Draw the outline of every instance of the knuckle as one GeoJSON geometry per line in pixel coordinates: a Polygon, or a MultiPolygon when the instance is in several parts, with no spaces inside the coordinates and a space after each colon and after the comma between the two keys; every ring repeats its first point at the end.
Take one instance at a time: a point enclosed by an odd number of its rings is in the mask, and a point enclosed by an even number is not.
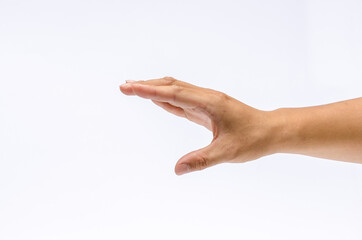
{"type": "Polygon", "coordinates": [[[225,100],[227,97],[227,95],[225,93],[217,91],[216,92],[215,90],[214,95],[221,100],[225,100]]]}
{"type": "Polygon", "coordinates": [[[228,99],[228,95],[225,94],[225,93],[217,91],[213,91],[212,93],[213,97],[212,100],[213,98],[213,103],[216,105],[220,105],[225,103],[228,99]]]}
{"type": "Polygon", "coordinates": [[[183,91],[182,87],[181,87],[177,85],[172,85],[170,86],[172,90],[173,101],[176,102],[177,98],[182,91],[183,91]]]}
{"type": "Polygon", "coordinates": [[[179,93],[183,90],[181,86],[177,85],[172,85],[171,87],[174,92],[174,93],[178,94],[179,93]]]}
{"type": "Polygon", "coordinates": [[[205,156],[207,155],[201,154],[197,161],[196,160],[196,164],[195,168],[198,170],[202,170],[208,167],[209,166],[207,157],[205,156]]]}
{"type": "Polygon", "coordinates": [[[175,84],[177,80],[175,78],[167,76],[163,77],[163,78],[166,82],[167,84],[171,85],[175,84]]]}
{"type": "Polygon", "coordinates": [[[216,98],[218,102],[224,104],[222,103],[226,103],[229,99],[229,96],[226,94],[222,92],[216,92],[216,98]]]}

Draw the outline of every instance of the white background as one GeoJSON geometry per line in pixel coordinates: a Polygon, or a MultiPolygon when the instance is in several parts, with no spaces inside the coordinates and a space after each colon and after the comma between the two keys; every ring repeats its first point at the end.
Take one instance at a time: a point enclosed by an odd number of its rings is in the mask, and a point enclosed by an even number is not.
{"type": "Polygon", "coordinates": [[[225,164],[179,177],[174,174],[174,164],[184,154],[207,145],[211,140],[211,133],[204,128],[171,115],[145,99],[123,96],[117,87],[127,79],[144,80],[169,76],[197,85],[222,91],[256,108],[270,110],[282,107],[302,107],[361,97],[362,81],[362,2],[358,0],[329,1],[265,0],[261,1],[193,0],[174,1],[120,0],[87,1],[83,0],[33,1],[0,0],[0,240],[111,239],[315,239],[362,239],[362,165],[287,154],[277,154],[244,164],[225,164]]]}

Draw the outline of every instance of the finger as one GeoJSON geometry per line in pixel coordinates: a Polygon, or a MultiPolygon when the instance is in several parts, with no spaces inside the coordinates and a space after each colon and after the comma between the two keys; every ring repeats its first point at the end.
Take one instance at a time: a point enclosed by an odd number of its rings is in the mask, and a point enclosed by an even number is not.
{"type": "Polygon", "coordinates": [[[198,88],[198,87],[189,83],[178,80],[172,77],[164,77],[162,78],[146,80],[141,80],[137,81],[131,80],[126,80],[128,81],[132,81],[132,83],[144,84],[145,85],[164,86],[176,85],[191,88],[198,88]]]}
{"type": "Polygon", "coordinates": [[[135,95],[135,92],[134,94],[133,89],[130,83],[126,83],[121,85],[120,84],[120,88],[121,92],[125,94],[126,95],[135,95]]]}
{"type": "Polygon", "coordinates": [[[135,94],[132,88],[132,84],[137,84],[153,86],[171,86],[173,85],[179,87],[193,89],[197,91],[201,91],[206,94],[207,93],[211,93],[215,92],[214,90],[193,85],[189,83],[178,80],[172,77],[162,77],[164,78],[145,80],[137,80],[139,81],[132,80],[126,80],[126,83],[121,85],[120,88],[123,93],[127,95],[135,95],[135,94]]]}
{"type": "Polygon", "coordinates": [[[184,110],[182,108],[174,106],[166,102],[161,102],[153,100],[152,101],[152,102],[169,112],[177,116],[182,117],[186,117],[185,114],[184,110]]]}
{"type": "Polygon", "coordinates": [[[134,93],[138,96],[144,98],[158,101],[163,102],[168,102],[175,106],[188,107],[205,107],[208,103],[208,99],[203,92],[193,90],[188,88],[178,87],[174,85],[166,86],[155,86],[132,83],[131,86],[134,93]]]}
{"type": "Polygon", "coordinates": [[[209,167],[213,166],[222,162],[222,150],[218,145],[216,142],[212,142],[211,144],[205,147],[195,151],[189,153],[184,156],[176,163],[175,168],[175,172],[177,175],[181,175],[187,173],[195,171],[199,171],[209,167]]]}
{"type": "Polygon", "coordinates": [[[195,114],[189,113],[187,114],[184,110],[183,108],[177,107],[170,104],[166,102],[161,102],[153,100],[150,101],[154,102],[157,105],[169,112],[177,116],[181,117],[186,118],[191,121],[203,126],[207,128],[208,130],[213,131],[212,128],[212,124],[211,119],[207,118],[207,119],[201,117],[195,114]]]}
{"type": "Polygon", "coordinates": [[[176,83],[176,79],[169,77],[165,77],[164,78],[145,80],[126,80],[126,83],[121,85],[120,88],[120,89],[124,94],[129,95],[135,95],[132,89],[132,84],[135,83],[144,85],[159,86],[168,86],[176,83]]]}
{"type": "Polygon", "coordinates": [[[129,83],[137,82],[134,80],[127,80],[124,82],[129,83]]]}

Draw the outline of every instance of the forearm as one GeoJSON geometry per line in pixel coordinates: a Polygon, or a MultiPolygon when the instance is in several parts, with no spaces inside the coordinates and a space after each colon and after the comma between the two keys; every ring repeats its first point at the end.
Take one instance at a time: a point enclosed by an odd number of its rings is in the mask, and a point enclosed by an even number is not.
{"type": "Polygon", "coordinates": [[[284,108],[278,109],[272,112],[276,123],[274,132],[275,136],[274,148],[275,152],[286,153],[294,153],[329,159],[352,162],[362,163],[362,98],[349,100],[320,106],[300,108],[284,108]]]}

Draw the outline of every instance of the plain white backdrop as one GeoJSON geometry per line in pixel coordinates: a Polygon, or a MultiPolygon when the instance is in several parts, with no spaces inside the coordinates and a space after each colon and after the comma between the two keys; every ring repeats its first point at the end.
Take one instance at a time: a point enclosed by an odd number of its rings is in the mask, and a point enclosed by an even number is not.
{"type": "Polygon", "coordinates": [[[224,1],[188,0],[181,1],[111,0],[94,1],[76,0],[49,1],[31,0],[0,0],[0,240],[119,239],[246,239],[250,240],[329,239],[362,239],[362,165],[288,154],[277,154],[243,164],[225,164],[179,177],[174,174],[174,165],[180,156],[209,144],[212,134],[204,128],[168,113],[147,100],[122,95],[117,87],[127,79],[142,80],[170,76],[197,85],[222,91],[256,108],[270,110],[282,107],[297,107],[317,105],[360,97],[362,92],[362,2],[358,0],[330,1],[265,0],[259,1],[224,1]]]}

